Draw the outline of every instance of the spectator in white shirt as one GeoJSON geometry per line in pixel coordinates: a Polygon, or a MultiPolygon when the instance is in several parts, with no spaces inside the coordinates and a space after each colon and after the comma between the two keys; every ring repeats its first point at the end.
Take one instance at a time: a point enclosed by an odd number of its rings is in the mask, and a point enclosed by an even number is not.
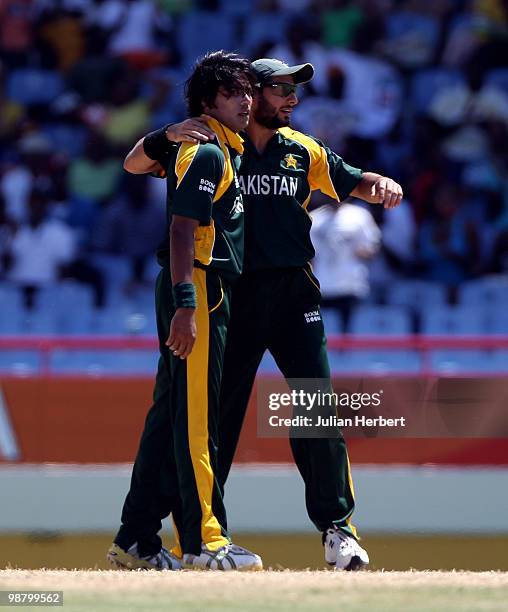
{"type": "Polygon", "coordinates": [[[380,249],[381,233],[370,212],[352,201],[344,203],[339,207],[332,205],[325,205],[311,213],[313,221],[311,236],[315,248],[314,271],[321,284],[322,307],[336,309],[342,319],[344,332],[348,330],[349,322],[353,308],[370,293],[368,262],[380,249]]]}
{"type": "Polygon", "coordinates": [[[34,296],[38,289],[55,282],[59,279],[62,268],[74,259],[76,252],[76,242],[75,235],[72,229],[60,221],[46,217],[48,202],[46,194],[37,191],[33,191],[30,198],[29,220],[26,225],[21,225],[10,242],[10,251],[8,255],[8,271],[7,278],[21,287],[25,295],[25,305],[32,308],[34,296]]]}

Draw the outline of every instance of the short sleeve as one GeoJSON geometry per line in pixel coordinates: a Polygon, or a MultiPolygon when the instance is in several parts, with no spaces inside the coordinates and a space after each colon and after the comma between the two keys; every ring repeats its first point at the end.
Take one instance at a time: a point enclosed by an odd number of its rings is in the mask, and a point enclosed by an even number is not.
{"type": "Polygon", "coordinates": [[[160,164],[161,168],[150,173],[151,176],[162,179],[166,178],[168,174],[168,170],[169,166],[173,164],[179,148],[179,145],[176,143],[169,142],[169,146],[165,151],[156,161],[160,164]]]}
{"type": "Polygon", "coordinates": [[[179,149],[174,166],[177,182],[172,204],[172,213],[194,219],[205,225],[209,225],[212,215],[212,205],[215,194],[224,172],[225,161],[223,152],[213,144],[197,144],[183,143],[179,149]]]}
{"type": "Polygon", "coordinates": [[[320,141],[311,137],[312,139],[319,147],[319,151],[313,151],[309,173],[309,183],[312,190],[318,189],[327,195],[339,201],[341,201],[349,196],[361,180],[363,171],[348,164],[337,154],[327,147],[320,141]]]}

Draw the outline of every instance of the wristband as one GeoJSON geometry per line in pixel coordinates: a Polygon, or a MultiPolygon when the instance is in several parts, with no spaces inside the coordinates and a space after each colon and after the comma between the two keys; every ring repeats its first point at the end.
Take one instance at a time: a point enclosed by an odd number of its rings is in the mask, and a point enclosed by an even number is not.
{"type": "Polygon", "coordinates": [[[196,308],[197,304],[196,299],[196,293],[194,284],[190,283],[180,282],[173,286],[172,290],[173,292],[173,297],[176,308],[196,308]]]}
{"type": "Polygon", "coordinates": [[[166,131],[171,126],[168,123],[167,125],[148,134],[143,140],[143,147],[145,155],[151,159],[158,161],[166,152],[169,146],[169,142],[166,135],[166,131]]]}

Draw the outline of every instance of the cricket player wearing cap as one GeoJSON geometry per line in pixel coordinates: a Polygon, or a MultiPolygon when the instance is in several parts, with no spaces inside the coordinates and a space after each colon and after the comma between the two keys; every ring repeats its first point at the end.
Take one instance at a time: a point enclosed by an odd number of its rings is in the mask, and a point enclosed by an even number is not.
{"type": "MultiPolygon", "coordinates": [[[[307,212],[312,192],[317,189],[339,202],[351,194],[368,202],[393,208],[402,200],[402,188],[391,179],[352,167],[317,139],[294,130],[290,126],[291,113],[298,102],[297,85],[310,81],[315,71],[310,63],[291,67],[276,59],[258,59],[251,64],[257,80],[250,121],[246,129],[240,176],[245,212],[244,272],[233,289],[232,316],[228,333],[220,400],[219,480],[225,484],[232,463],[256,373],[265,350],[269,350],[290,386],[296,378],[321,380],[323,393],[331,390],[330,374],[323,323],[319,313],[320,293],[318,280],[314,277],[310,263],[315,254],[310,237],[311,219],[307,212]]],[[[297,466],[305,482],[305,498],[309,517],[322,533],[326,561],[337,569],[356,570],[368,564],[368,555],[358,542],[358,534],[351,520],[354,509],[354,493],[346,445],[341,433],[329,438],[290,437],[291,448],[297,466]]],[[[211,137],[206,117],[171,126],[167,137],[175,140],[186,138],[207,139],[211,137]]]]}
{"type": "MultiPolygon", "coordinates": [[[[351,194],[368,202],[393,208],[402,200],[402,188],[390,178],[351,167],[317,139],[293,130],[290,126],[291,113],[298,102],[297,86],[313,78],[314,70],[311,64],[290,66],[276,59],[259,59],[250,64],[257,80],[250,119],[243,137],[244,150],[239,175],[245,214],[244,271],[233,288],[231,319],[229,324],[220,397],[218,477],[221,486],[225,485],[232,463],[256,373],[265,350],[270,350],[286,379],[313,379],[321,382],[324,393],[331,390],[330,372],[326,350],[326,338],[319,310],[320,296],[319,284],[310,266],[314,251],[310,238],[311,217],[306,213],[312,191],[319,189],[339,202],[351,194]]],[[[304,480],[306,505],[309,517],[322,534],[326,561],[337,570],[357,570],[369,564],[368,554],[358,543],[358,534],[351,520],[354,509],[354,493],[346,444],[338,430],[335,435],[325,438],[289,438],[294,458],[304,480]]],[[[212,142],[216,137],[208,115],[201,115],[167,127],[166,136],[170,142],[212,142]]],[[[167,515],[166,509],[159,503],[160,517],[167,515]]]]}

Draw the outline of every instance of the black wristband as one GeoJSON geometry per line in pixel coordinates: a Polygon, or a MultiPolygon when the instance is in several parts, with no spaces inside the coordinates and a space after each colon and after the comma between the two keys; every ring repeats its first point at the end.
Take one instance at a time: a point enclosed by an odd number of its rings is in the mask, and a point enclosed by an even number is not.
{"type": "Polygon", "coordinates": [[[174,285],[172,289],[175,308],[196,308],[197,304],[195,287],[193,283],[189,283],[181,282],[174,285]]]}
{"type": "Polygon", "coordinates": [[[143,140],[143,144],[144,154],[151,159],[157,161],[163,157],[169,148],[169,142],[166,135],[166,132],[170,124],[167,125],[148,134],[143,140]]]}

